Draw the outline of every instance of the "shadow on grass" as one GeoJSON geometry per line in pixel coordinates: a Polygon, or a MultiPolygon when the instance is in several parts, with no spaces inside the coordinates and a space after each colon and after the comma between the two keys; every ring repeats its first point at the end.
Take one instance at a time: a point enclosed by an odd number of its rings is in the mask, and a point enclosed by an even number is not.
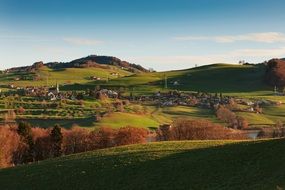
{"type": "Polygon", "coordinates": [[[26,119],[24,120],[30,123],[34,126],[43,128],[47,128],[52,127],[56,124],[58,124],[62,127],[67,129],[72,127],[74,125],[78,125],[82,127],[84,127],[91,128],[95,126],[95,122],[96,122],[95,118],[81,118],[77,119],[26,119]]]}
{"type": "Polygon", "coordinates": [[[56,68],[52,69],[52,72],[62,72],[66,70],[66,68],[56,68]]]}
{"type": "Polygon", "coordinates": [[[107,159],[116,160],[112,165],[116,164],[120,165],[120,160],[124,159],[128,160],[131,157],[137,157],[139,162],[137,162],[124,167],[124,163],[115,169],[107,170],[102,173],[99,172],[96,176],[99,180],[96,186],[108,189],[115,189],[115,187],[123,187],[121,189],[200,189],[257,189],[275,189],[277,185],[280,187],[285,187],[285,155],[283,151],[285,148],[285,144],[284,140],[276,140],[269,142],[264,142],[237,144],[233,144],[215,147],[192,150],[187,150],[176,153],[170,153],[162,158],[156,159],[157,152],[150,153],[149,158],[143,162],[139,161],[143,157],[147,157],[144,152],[124,155],[122,159],[115,156],[107,159]],[[110,177],[113,181],[105,185],[104,181],[110,177]]]}
{"type": "MultiPolygon", "coordinates": [[[[86,154],[81,154],[54,160],[47,161],[37,164],[0,171],[0,180],[1,186],[5,189],[16,189],[19,187],[29,189],[120,189],[147,189],[145,190],[158,189],[215,189],[219,190],[228,189],[276,189],[277,185],[280,187],[285,187],[285,153],[284,155],[285,144],[285,140],[273,140],[271,141],[261,141],[240,143],[206,148],[187,150],[187,146],[181,150],[173,148],[168,150],[167,149],[141,149],[141,151],[133,152],[107,154],[102,156],[101,152],[86,154]],[[17,181],[13,181],[16,177],[17,181]]],[[[124,151],[124,147],[117,150],[124,151]]]]}

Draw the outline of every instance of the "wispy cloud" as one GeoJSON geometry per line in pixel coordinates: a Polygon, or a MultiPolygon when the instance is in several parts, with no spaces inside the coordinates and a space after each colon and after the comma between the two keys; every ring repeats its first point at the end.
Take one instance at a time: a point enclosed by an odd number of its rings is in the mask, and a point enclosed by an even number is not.
{"type": "Polygon", "coordinates": [[[265,57],[272,58],[285,57],[285,47],[281,47],[279,48],[258,49],[241,49],[230,52],[229,52],[228,56],[237,57],[237,56],[252,57],[265,57]]]}
{"type": "Polygon", "coordinates": [[[26,35],[12,35],[14,34],[8,35],[1,35],[0,33],[0,41],[18,42],[44,42],[53,41],[55,40],[47,37],[38,36],[26,35]]]}
{"type": "Polygon", "coordinates": [[[30,36],[18,35],[0,35],[0,39],[31,39],[34,37],[30,36]]]}
{"type": "Polygon", "coordinates": [[[211,36],[180,36],[174,37],[175,40],[182,41],[212,41],[220,43],[230,43],[240,41],[262,42],[265,43],[284,42],[285,42],[285,34],[277,32],[265,32],[263,33],[252,33],[237,35],[231,35],[211,36]]]}
{"type": "Polygon", "coordinates": [[[98,45],[104,43],[103,41],[94,39],[80,38],[63,38],[64,41],[70,44],[74,45],[87,46],[91,46],[98,45]]]}

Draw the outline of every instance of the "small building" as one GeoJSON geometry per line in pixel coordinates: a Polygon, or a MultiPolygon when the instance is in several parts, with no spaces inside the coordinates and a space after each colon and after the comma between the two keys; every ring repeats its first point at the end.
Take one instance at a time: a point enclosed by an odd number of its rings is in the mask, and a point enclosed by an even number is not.
{"type": "Polygon", "coordinates": [[[49,88],[49,92],[52,92],[54,94],[58,94],[60,92],[59,88],[59,84],[57,83],[56,82],[56,87],[49,88]]]}
{"type": "Polygon", "coordinates": [[[119,73],[114,72],[109,75],[113,76],[119,76],[119,73]]]}
{"type": "Polygon", "coordinates": [[[100,77],[92,76],[89,78],[92,80],[98,81],[102,79],[100,77]]]}
{"type": "Polygon", "coordinates": [[[180,85],[178,81],[174,81],[173,85],[176,85],[174,86],[180,85]]]}

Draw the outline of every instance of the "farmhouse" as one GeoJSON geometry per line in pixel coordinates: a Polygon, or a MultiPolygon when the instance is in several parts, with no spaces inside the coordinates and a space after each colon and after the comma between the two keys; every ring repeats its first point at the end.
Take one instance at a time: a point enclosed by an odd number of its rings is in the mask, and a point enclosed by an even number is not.
{"type": "Polygon", "coordinates": [[[113,72],[109,75],[114,76],[119,76],[119,73],[113,72]]]}
{"type": "Polygon", "coordinates": [[[49,88],[49,92],[51,92],[55,94],[58,94],[60,92],[59,89],[59,85],[60,84],[56,83],[56,87],[49,88]]]}
{"type": "Polygon", "coordinates": [[[100,93],[101,93],[110,98],[118,98],[118,93],[115,91],[106,89],[102,89],[101,91],[100,89],[100,93]]]}
{"type": "Polygon", "coordinates": [[[102,79],[100,77],[92,76],[90,78],[91,80],[100,81],[102,79]]]}

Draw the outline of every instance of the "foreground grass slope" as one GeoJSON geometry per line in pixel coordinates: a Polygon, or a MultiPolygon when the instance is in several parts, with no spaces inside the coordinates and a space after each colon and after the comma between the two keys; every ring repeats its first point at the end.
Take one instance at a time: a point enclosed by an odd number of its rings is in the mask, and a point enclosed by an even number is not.
{"type": "Polygon", "coordinates": [[[29,165],[7,169],[0,170],[0,179],[1,189],[220,189],[276,189],[276,187],[285,187],[285,156],[284,152],[285,146],[285,140],[281,139],[277,140],[249,141],[194,141],[166,142],[127,146],[120,147],[73,155],[29,165]]]}

